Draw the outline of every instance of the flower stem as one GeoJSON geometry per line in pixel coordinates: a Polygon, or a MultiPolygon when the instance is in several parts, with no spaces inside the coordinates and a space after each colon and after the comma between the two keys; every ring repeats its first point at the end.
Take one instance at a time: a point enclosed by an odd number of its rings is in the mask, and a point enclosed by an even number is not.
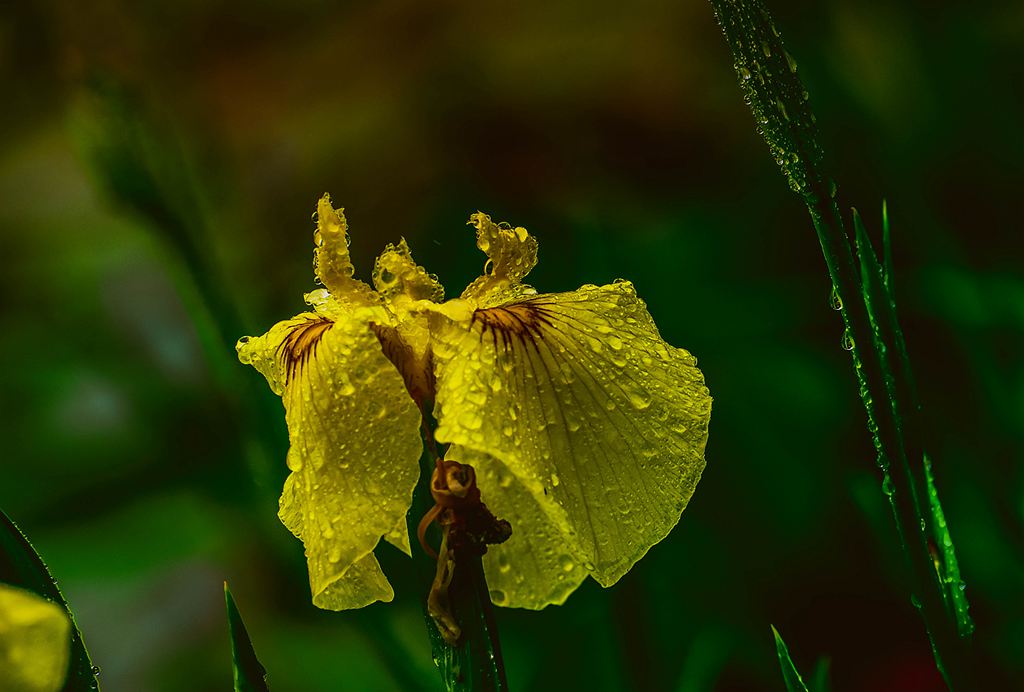
{"type": "Polygon", "coordinates": [[[793,191],[800,195],[810,213],[830,276],[845,328],[844,344],[851,352],[865,409],[905,558],[913,600],[925,622],[938,668],[950,689],[969,690],[975,688],[970,661],[970,623],[962,595],[954,593],[951,575],[960,576],[924,450],[922,425],[902,335],[895,315],[889,248],[886,242],[886,269],[879,263],[860,223],[856,217],[858,263],[836,200],[836,186],[825,172],[816,126],[794,59],[786,50],[762,0],[710,0],[734,57],[739,82],[758,127],[793,191]],[[948,555],[935,547],[939,535],[948,555]]]}
{"type": "MultiPolygon", "coordinates": [[[[449,604],[461,630],[461,637],[455,646],[445,640],[427,609],[427,595],[432,587],[437,565],[436,560],[423,551],[418,541],[412,541],[412,549],[421,588],[425,621],[434,659],[448,692],[506,692],[508,688],[496,621],[479,555],[460,555],[448,591],[449,604]]],[[[444,453],[433,441],[433,421],[428,412],[424,417],[424,452],[420,459],[421,481],[415,490],[407,521],[410,535],[415,535],[420,520],[434,505],[430,484],[438,456],[444,453]]],[[[432,525],[426,534],[434,546],[441,543],[436,525],[432,525]]]]}

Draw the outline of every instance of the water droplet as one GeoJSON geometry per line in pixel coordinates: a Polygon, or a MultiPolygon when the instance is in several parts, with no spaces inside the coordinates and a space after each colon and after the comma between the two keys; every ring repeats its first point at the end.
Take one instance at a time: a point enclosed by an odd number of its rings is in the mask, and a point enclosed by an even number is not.
{"type": "Polygon", "coordinates": [[[885,473],[883,477],[882,486],[883,491],[889,498],[893,495],[895,491],[894,486],[890,477],[888,473],[885,473]]]}
{"type": "Polygon", "coordinates": [[[460,425],[470,430],[476,430],[481,428],[483,422],[481,417],[477,411],[471,409],[461,413],[458,419],[460,425]]]}
{"type": "Polygon", "coordinates": [[[646,392],[634,390],[628,393],[629,400],[634,407],[639,410],[643,410],[649,407],[651,403],[651,396],[646,392]]]}
{"type": "Polygon", "coordinates": [[[560,558],[561,569],[565,572],[570,572],[574,570],[576,565],[570,556],[565,555],[560,558]]]}
{"type": "Polygon", "coordinates": [[[771,49],[769,45],[766,41],[761,41],[761,47],[762,51],[765,57],[771,57],[771,49]]]}
{"type": "Polygon", "coordinates": [[[511,569],[511,565],[505,552],[503,551],[497,555],[498,568],[501,573],[508,573],[511,569]]]}
{"type": "Polygon", "coordinates": [[[560,483],[560,480],[557,474],[552,474],[550,478],[551,483],[553,487],[558,487],[560,483]]]}
{"type": "Polygon", "coordinates": [[[842,337],[841,344],[842,348],[847,351],[852,351],[855,347],[855,342],[852,336],[847,329],[845,330],[842,337]]]}
{"type": "Polygon", "coordinates": [[[752,75],[749,69],[745,67],[740,66],[738,69],[739,74],[744,81],[751,79],[752,75]]]}
{"type": "Polygon", "coordinates": [[[507,601],[507,597],[504,591],[497,589],[491,589],[489,593],[492,603],[500,606],[504,605],[507,601]]]}
{"type": "Polygon", "coordinates": [[[98,665],[93,665],[91,668],[91,673],[93,676],[97,676],[101,674],[101,669],[98,665]]]}
{"type": "Polygon", "coordinates": [[[784,49],[783,53],[789,67],[790,73],[796,73],[798,68],[797,63],[793,56],[789,52],[784,49]]]}
{"type": "Polygon", "coordinates": [[[833,286],[830,296],[830,305],[833,310],[842,310],[843,306],[842,300],[837,287],[833,286]]]}

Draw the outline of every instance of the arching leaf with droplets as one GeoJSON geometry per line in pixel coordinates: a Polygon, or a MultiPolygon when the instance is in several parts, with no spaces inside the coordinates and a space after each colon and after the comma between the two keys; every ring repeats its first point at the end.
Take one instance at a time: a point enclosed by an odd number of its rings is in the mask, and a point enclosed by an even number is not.
{"type": "Polygon", "coordinates": [[[512,539],[490,549],[485,559],[488,581],[496,604],[534,608],[562,602],[588,573],[604,586],[613,584],[676,524],[702,472],[711,400],[693,356],[663,342],[644,304],[627,281],[601,287],[587,286],[570,293],[533,295],[497,307],[478,309],[463,321],[435,313],[432,325],[437,378],[437,439],[452,444],[447,457],[475,466],[482,495],[494,512],[513,523],[512,539]]]}
{"type": "Polygon", "coordinates": [[[67,692],[94,692],[99,690],[96,674],[98,669],[94,667],[68,605],[57,585],[41,558],[21,531],[5,513],[0,510],[0,582],[24,588],[62,607],[66,613],[71,624],[70,662],[63,690],[67,692]]]}
{"type": "MultiPolygon", "coordinates": [[[[771,16],[762,0],[710,0],[731,50],[742,89],[763,136],[794,191],[800,194],[813,221],[845,326],[843,343],[851,352],[872,435],[883,471],[898,533],[902,541],[913,591],[928,631],[937,667],[950,687],[970,689],[974,686],[972,651],[965,645],[963,623],[947,604],[949,597],[934,564],[929,527],[935,521],[924,500],[930,496],[926,477],[922,434],[916,421],[917,411],[905,348],[878,335],[885,327],[887,311],[894,326],[889,333],[899,333],[891,303],[891,254],[886,250],[886,273],[882,278],[874,252],[862,252],[859,271],[836,199],[836,185],[823,169],[823,152],[817,138],[815,120],[807,102],[807,94],[797,74],[796,62],[786,51],[771,16]],[[894,349],[902,352],[894,358],[886,354],[894,349]],[[878,282],[888,291],[874,290],[878,282]]],[[[886,242],[888,247],[888,220],[886,214],[886,242]]]]}

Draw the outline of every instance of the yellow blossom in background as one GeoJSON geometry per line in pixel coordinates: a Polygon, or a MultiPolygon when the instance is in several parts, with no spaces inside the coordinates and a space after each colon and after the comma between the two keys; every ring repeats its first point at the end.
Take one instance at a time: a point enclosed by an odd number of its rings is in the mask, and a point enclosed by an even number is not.
{"type": "Polygon", "coordinates": [[[0,689],[21,692],[55,692],[63,687],[69,663],[71,624],[64,608],[33,593],[0,583],[0,689]]]}
{"type": "Polygon", "coordinates": [[[290,471],[280,502],[281,521],[305,544],[314,604],[327,609],[356,608],[394,595],[372,552],[382,537],[410,554],[406,516],[419,475],[421,408],[433,407],[437,441],[449,445],[446,458],[474,466],[482,498],[496,515],[512,522],[512,538],[489,549],[483,561],[492,599],[498,605],[539,609],[565,600],[589,574],[605,587],[613,584],[676,524],[702,473],[711,399],[692,355],[663,342],[644,304],[627,281],[554,294],[540,294],[522,281],[537,262],[537,241],[523,229],[494,223],[482,212],[471,216],[479,247],[488,257],[484,272],[458,298],[444,302],[442,285],[414,262],[405,241],[387,247],[375,263],[372,287],[353,278],[344,217],[326,195],[318,204],[314,271],[324,287],[305,296],[311,310],[279,323],[262,336],[238,341],[239,358],[257,368],[283,399],[291,444],[287,461],[290,471]]]}

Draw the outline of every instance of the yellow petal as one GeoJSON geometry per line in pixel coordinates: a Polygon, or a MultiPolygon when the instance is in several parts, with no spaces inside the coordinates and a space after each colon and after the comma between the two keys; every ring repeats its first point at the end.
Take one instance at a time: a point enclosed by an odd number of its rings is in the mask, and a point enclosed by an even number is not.
{"type": "Polygon", "coordinates": [[[383,353],[370,323],[386,323],[388,316],[383,307],[357,309],[333,321],[311,312],[277,324],[263,337],[239,341],[239,359],[256,367],[283,398],[291,446],[286,460],[291,471],[282,494],[279,517],[305,545],[314,604],[325,609],[340,610],[392,599],[393,593],[372,552],[383,536],[408,553],[409,544],[404,522],[418,474],[420,413],[404,387],[402,377],[383,353]]]}
{"type": "Polygon", "coordinates": [[[586,286],[572,293],[535,295],[498,307],[476,310],[468,321],[454,319],[437,310],[432,316],[437,382],[437,440],[455,444],[448,457],[476,466],[483,500],[498,516],[512,521],[513,537],[505,544],[492,547],[486,559],[488,580],[502,590],[507,605],[536,608],[563,600],[583,569],[605,587],[614,583],[676,524],[702,473],[711,401],[695,359],[687,352],[664,343],[643,303],[627,281],[601,287],[586,286]],[[565,568],[561,576],[551,567],[560,562],[565,568]]]}
{"type": "Polygon", "coordinates": [[[432,305],[443,299],[444,291],[436,276],[430,274],[413,260],[407,242],[403,238],[397,246],[389,244],[375,262],[373,279],[376,289],[383,297],[388,308],[395,317],[394,327],[378,330],[377,335],[381,341],[386,355],[396,366],[402,374],[409,392],[415,401],[421,403],[432,397],[432,375],[429,358],[429,336],[426,317],[418,306],[424,303],[432,305]]]}
{"type": "Polygon", "coordinates": [[[489,257],[484,268],[484,275],[475,280],[462,294],[462,298],[471,299],[483,307],[488,307],[506,302],[535,291],[520,282],[537,263],[537,240],[521,227],[512,227],[506,223],[496,224],[485,213],[477,212],[471,216],[469,224],[476,227],[477,247],[489,257]]]}
{"type": "Polygon", "coordinates": [[[25,692],[53,692],[62,688],[68,668],[71,624],[64,608],[29,592],[4,584],[0,584],[0,688],[25,692]]]}
{"type": "Polygon", "coordinates": [[[498,458],[453,444],[445,457],[456,460],[472,460],[477,472],[477,482],[486,505],[499,518],[509,520],[513,527],[512,536],[504,544],[489,546],[484,559],[486,579],[492,600],[496,605],[540,609],[550,605],[561,605],[587,576],[588,572],[575,554],[579,551],[565,545],[562,525],[551,521],[535,498],[498,458]]]}
{"type": "Polygon", "coordinates": [[[351,302],[359,304],[373,303],[376,299],[368,285],[353,278],[354,268],[349,256],[347,224],[342,208],[334,209],[329,195],[325,194],[319,201],[316,214],[317,228],[314,234],[314,273],[339,303],[351,302]]]}
{"type": "Polygon", "coordinates": [[[397,247],[390,243],[376,260],[373,275],[374,287],[391,305],[399,301],[408,302],[420,300],[428,300],[436,302],[443,300],[444,290],[437,278],[415,263],[407,243],[403,237],[397,247]]]}

